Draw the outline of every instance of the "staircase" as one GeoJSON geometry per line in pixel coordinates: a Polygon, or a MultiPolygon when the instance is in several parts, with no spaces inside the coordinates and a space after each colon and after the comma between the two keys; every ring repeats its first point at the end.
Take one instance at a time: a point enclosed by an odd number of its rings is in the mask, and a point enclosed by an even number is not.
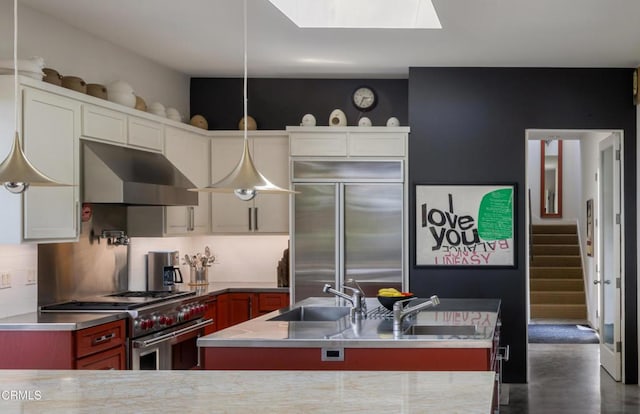
{"type": "Polygon", "coordinates": [[[533,225],[531,237],[530,280],[530,310],[532,319],[578,319],[585,320],[587,316],[581,257],[576,225],[533,225]]]}

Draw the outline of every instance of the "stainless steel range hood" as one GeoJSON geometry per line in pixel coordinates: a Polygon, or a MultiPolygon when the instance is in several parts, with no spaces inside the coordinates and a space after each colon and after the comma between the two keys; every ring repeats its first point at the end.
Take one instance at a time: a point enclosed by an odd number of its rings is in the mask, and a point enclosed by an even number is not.
{"type": "Polygon", "coordinates": [[[186,177],[165,157],[161,154],[95,142],[83,141],[83,201],[91,203],[117,203],[131,205],[160,206],[198,205],[198,193],[186,190],[197,187],[186,177]]]}

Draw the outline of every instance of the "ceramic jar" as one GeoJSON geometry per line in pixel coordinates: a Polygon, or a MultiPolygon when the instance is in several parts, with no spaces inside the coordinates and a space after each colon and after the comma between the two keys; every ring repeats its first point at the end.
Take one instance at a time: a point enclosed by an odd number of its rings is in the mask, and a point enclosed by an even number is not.
{"type": "Polygon", "coordinates": [[[342,110],[338,109],[334,109],[331,113],[329,117],[329,126],[345,126],[347,125],[347,121],[345,113],[342,110]]]}
{"type": "Polygon", "coordinates": [[[91,83],[93,84],[87,84],[86,91],[87,94],[96,97],[107,100],[108,99],[107,90],[105,86],[100,84],[95,84],[91,83]]]}
{"type": "Polygon", "coordinates": [[[205,117],[201,115],[197,114],[191,118],[190,123],[192,125],[199,128],[206,130],[208,129],[208,123],[205,117]]]}
{"type": "MultiPolygon", "coordinates": [[[[256,130],[257,128],[257,124],[254,118],[250,116],[247,116],[247,130],[256,130]]],[[[244,125],[244,116],[240,121],[238,125],[238,129],[240,130],[244,130],[245,126],[244,125]]]]}
{"type": "Polygon", "coordinates": [[[299,125],[307,127],[316,126],[316,119],[314,115],[310,114],[306,114],[302,117],[301,124],[299,125]]]}
{"type": "Polygon", "coordinates": [[[396,127],[400,126],[400,122],[399,122],[398,118],[394,117],[390,117],[387,121],[386,125],[388,126],[386,127],[396,127]]]}
{"type": "Polygon", "coordinates": [[[363,127],[368,127],[372,126],[372,124],[371,120],[367,117],[362,117],[358,122],[358,126],[363,127]]]}
{"type": "Polygon", "coordinates": [[[83,79],[75,76],[62,76],[61,86],[81,93],[87,93],[87,85],[83,79]]]}
{"type": "Polygon", "coordinates": [[[127,83],[123,81],[115,81],[108,85],[107,89],[108,93],[108,100],[134,109],[136,102],[136,96],[134,91],[132,87],[127,83]]]}

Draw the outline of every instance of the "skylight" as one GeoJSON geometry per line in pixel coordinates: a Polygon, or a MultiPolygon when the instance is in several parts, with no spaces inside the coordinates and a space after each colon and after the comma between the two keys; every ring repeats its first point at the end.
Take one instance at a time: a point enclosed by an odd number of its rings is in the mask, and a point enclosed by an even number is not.
{"type": "Polygon", "coordinates": [[[268,0],[274,5],[287,17],[300,28],[365,28],[388,29],[438,29],[442,28],[436,12],[431,0],[268,0]]]}

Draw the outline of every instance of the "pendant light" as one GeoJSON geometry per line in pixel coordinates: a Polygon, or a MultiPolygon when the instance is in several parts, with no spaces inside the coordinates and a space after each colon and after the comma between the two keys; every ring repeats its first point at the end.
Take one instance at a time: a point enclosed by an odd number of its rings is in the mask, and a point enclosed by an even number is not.
{"type": "Polygon", "coordinates": [[[215,183],[203,188],[194,189],[191,191],[196,191],[218,193],[229,193],[233,192],[238,198],[244,201],[250,201],[259,193],[291,194],[296,192],[291,190],[282,188],[272,183],[257,170],[253,162],[249,149],[247,133],[248,106],[247,89],[247,0],[244,0],[243,5],[244,29],[244,69],[243,100],[244,106],[243,151],[239,162],[233,170],[226,176],[215,183]]]}
{"type": "Polygon", "coordinates": [[[13,193],[18,194],[23,192],[30,186],[68,186],[68,184],[63,184],[54,180],[37,170],[28,160],[22,149],[19,136],[18,129],[19,118],[18,113],[18,84],[17,39],[17,0],[14,0],[14,31],[13,58],[14,80],[14,122],[15,134],[14,139],[10,153],[0,165],[0,181],[7,190],[13,193]]]}

